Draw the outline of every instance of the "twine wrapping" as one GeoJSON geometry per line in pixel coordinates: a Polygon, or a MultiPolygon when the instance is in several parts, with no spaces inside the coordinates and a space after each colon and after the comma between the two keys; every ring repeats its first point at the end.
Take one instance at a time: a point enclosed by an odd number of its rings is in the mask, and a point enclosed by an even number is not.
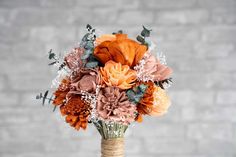
{"type": "Polygon", "coordinates": [[[101,157],[124,157],[124,138],[114,138],[110,139],[102,139],[101,146],[101,157]]]}

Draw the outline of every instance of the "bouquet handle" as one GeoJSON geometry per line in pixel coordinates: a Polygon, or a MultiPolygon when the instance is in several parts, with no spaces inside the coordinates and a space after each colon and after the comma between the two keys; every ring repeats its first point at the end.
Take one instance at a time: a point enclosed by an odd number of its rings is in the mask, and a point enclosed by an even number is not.
{"type": "Polygon", "coordinates": [[[102,137],[101,146],[101,157],[124,157],[124,138],[119,138],[103,139],[102,137]]]}

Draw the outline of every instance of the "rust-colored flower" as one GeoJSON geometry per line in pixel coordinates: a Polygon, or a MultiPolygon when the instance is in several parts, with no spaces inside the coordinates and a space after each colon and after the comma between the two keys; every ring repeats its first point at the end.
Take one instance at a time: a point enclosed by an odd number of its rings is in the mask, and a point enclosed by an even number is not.
{"type": "Polygon", "coordinates": [[[106,85],[111,86],[113,86],[118,87],[122,89],[127,89],[131,88],[134,83],[134,82],[136,79],[136,71],[132,70],[128,65],[121,65],[121,63],[117,63],[113,61],[108,61],[103,68],[100,69],[100,72],[102,76],[102,80],[104,81],[106,85]]]}
{"type": "Polygon", "coordinates": [[[166,113],[170,105],[170,100],[168,96],[164,90],[157,86],[153,82],[149,81],[150,82],[141,82],[144,84],[148,86],[143,97],[137,106],[138,116],[136,117],[136,121],[141,122],[142,122],[142,115],[160,116],[166,113]]]}
{"type": "Polygon", "coordinates": [[[120,123],[127,125],[134,121],[135,117],[136,110],[136,106],[129,101],[127,96],[126,95],[125,91],[121,91],[119,88],[115,87],[106,87],[101,89],[98,96],[97,107],[96,106],[98,116],[104,120],[112,121],[120,123]]]}
{"type": "Polygon", "coordinates": [[[67,79],[63,79],[57,90],[54,92],[55,100],[54,98],[53,104],[57,106],[58,105],[62,105],[64,102],[66,98],[66,96],[68,93],[70,89],[70,85],[71,83],[69,79],[70,78],[65,78],[67,79]]]}
{"type": "Polygon", "coordinates": [[[147,46],[139,44],[139,43],[135,41],[128,38],[126,34],[116,34],[116,39],[114,40],[110,38],[109,39],[104,41],[96,47],[94,51],[94,55],[100,62],[104,64],[110,60],[121,63],[123,65],[134,66],[142,59],[144,55],[147,50],[147,46]]]}
{"type": "Polygon", "coordinates": [[[65,119],[67,123],[68,123],[73,127],[78,130],[81,128],[84,129],[86,129],[88,122],[88,118],[90,114],[91,109],[90,105],[86,103],[82,100],[81,99],[78,95],[73,95],[75,96],[70,97],[68,101],[60,107],[61,113],[64,117],[65,116],[67,117],[65,119]]]}
{"type": "Polygon", "coordinates": [[[83,68],[78,71],[75,71],[71,79],[71,91],[78,92],[85,91],[91,93],[95,93],[97,84],[100,84],[101,80],[99,72],[97,69],[91,69],[83,68]]]}
{"type": "Polygon", "coordinates": [[[149,81],[150,82],[141,82],[136,84],[139,85],[141,83],[146,85],[147,87],[146,91],[145,92],[145,93],[140,101],[137,106],[138,116],[136,119],[139,123],[140,122],[142,121],[142,115],[144,115],[149,114],[152,110],[154,100],[154,96],[153,94],[155,90],[155,84],[153,82],[149,81]]]}
{"type": "Polygon", "coordinates": [[[65,56],[64,60],[69,69],[75,70],[81,68],[83,66],[83,62],[82,62],[81,58],[84,52],[84,49],[79,47],[78,48],[74,48],[73,51],[66,56],[65,56]]]}

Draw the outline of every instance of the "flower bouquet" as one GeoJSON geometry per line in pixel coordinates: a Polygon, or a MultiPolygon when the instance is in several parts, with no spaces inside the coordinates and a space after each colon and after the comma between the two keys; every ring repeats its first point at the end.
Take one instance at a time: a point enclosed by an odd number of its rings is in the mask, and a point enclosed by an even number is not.
{"type": "Polygon", "coordinates": [[[78,46],[61,58],[50,50],[49,55],[50,65],[55,65],[58,69],[58,75],[52,82],[52,86],[54,90],[52,96],[49,96],[49,90],[36,96],[37,99],[42,99],[43,105],[46,100],[54,105],[54,109],[59,106],[62,116],[65,116],[65,121],[77,130],[83,129],[87,128],[88,123],[92,123],[96,127],[102,138],[101,145],[101,157],[124,157],[124,135],[129,125],[135,121],[142,122],[144,115],[155,116],[160,116],[166,113],[170,105],[170,100],[166,93],[165,89],[169,87],[172,81],[170,77],[172,70],[166,65],[165,56],[161,53],[156,57],[152,54],[154,51],[154,44],[149,38],[151,30],[144,27],[140,35],[137,36],[137,41],[130,39],[121,31],[111,34],[106,34],[98,36],[93,28],[89,25],[87,25],[88,32],[83,36],[82,40],[78,46]]]}

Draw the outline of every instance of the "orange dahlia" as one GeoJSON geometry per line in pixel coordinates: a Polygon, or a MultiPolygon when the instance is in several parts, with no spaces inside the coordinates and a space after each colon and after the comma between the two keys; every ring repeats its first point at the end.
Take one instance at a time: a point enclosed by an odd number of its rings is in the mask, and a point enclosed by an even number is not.
{"type": "Polygon", "coordinates": [[[147,50],[147,46],[139,44],[139,43],[135,41],[128,38],[126,34],[118,34],[114,35],[107,35],[98,40],[98,46],[96,46],[94,51],[94,55],[100,62],[104,64],[110,60],[121,63],[123,65],[134,66],[142,59],[144,55],[147,50]]]}
{"type": "Polygon", "coordinates": [[[74,95],[64,104],[60,107],[61,113],[64,117],[65,116],[67,117],[65,119],[67,123],[69,123],[72,127],[76,127],[74,128],[78,130],[81,129],[79,128],[86,129],[88,122],[88,118],[90,114],[91,109],[90,105],[84,102],[79,96],[75,95],[74,95]]]}
{"type": "Polygon", "coordinates": [[[139,122],[143,121],[142,120],[142,115],[145,115],[150,113],[152,109],[154,99],[154,95],[153,94],[155,90],[155,84],[153,82],[149,81],[150,82],[141,82],[136,85],[142,84],[141,83],[146,85],[147,87],[146,91],[145,92],[145,93],[140,101],[137,106],[138,115],[136,119],[139,122]]]}
{"type": "Polygon", "coordinates": [[[128,89],[132,87],[136,78],[136,71],[131,69],[130,68],[128,65],[121,65],[121,63],[117,63],[113,61],[108,61],[103,68],[100,69],[100,72],[102,76],[102,79],[106,85],[111,86],[118,87],[122,89],[128,89]]]}
{"type": "Polygon", "coordinates": [[[59,86],[59,87],[54,93],[55,98],[53,102],[53,104],[57,106],[58,105],[62,105],[64,102],[66,98],[66,96],[68,93],[70,89],[71,80],[70,82],[69,78],[65,78],[67,79],[63,79],[60,85],[59,86]]]}

